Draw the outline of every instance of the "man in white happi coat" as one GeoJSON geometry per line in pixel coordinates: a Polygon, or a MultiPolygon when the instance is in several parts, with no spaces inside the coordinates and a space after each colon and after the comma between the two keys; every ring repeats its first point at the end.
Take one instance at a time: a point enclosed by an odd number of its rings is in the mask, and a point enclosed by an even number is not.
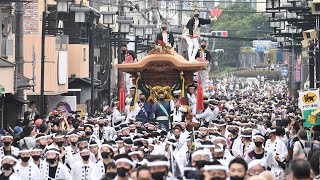
{"type": "Polygon", "coordinates": [[[92,162],[89,160],[90,154],[90,150],[86,148],[83,149],[82,148],[80,152],[81,160],[77,161],[72,168],[71,171],[72,180],[91,180],[89,177],[89,175],[93,173],[94,169],[96,168],[96,164],[92,162]]]}
{"type": "Polygon", "coordinates": [[[68,180],[72,179],[71,175],[68,168],[63,163],[59,162],[59,156],[60,154],[59,149],[55,148],[51,148],[53,149],[49,149],[45,154],[46,160],[41,163],[40,168],[41,180],[54,179],[64,180],[68,180]]]}
{"type": "Polygon", "coordinates": [[[173,122],[178,122],[185,121],[185,116],[187,112],[187,110],[186,106],[181,98],[181,90],[174,90],[173,93],[174,99],[170,101],[170,105],[172,110],[173,110],[171,115],[172,117],[173,122]]]}
{"type": "Polygon", "coordinates": [[[70,169],[75,160],[76,155],[79,153],[78,141],[79,135],[75,133],[73,133],[68,135],[68,140],[70,144],[70,145],[65,148],[66,154],[65,164],[66,164],[70,169]]]}
{"type": "Polygon", "coordinates": [[[24,149],[19,151],[21,162],[17,163],[17,164],[14,168],[14,170],[18,175],[21,180],[40,180],[40,172],[39,168],[34,164],[35,163],[29,162],[31,154],[30,155],[30,150],[26,149],[24,149]]]}
{"type": "Polygon", "coordinates": [[[194,115],[193,119],[191,120],[194,122],[198,122],[195,117],[195,116],[197,112],[197,108],[196,110],[197,104],[197,98],[195,92],[196,94],[196,86],[192,84],[188,86],[188,91],[187,96],[190,108],[192,115],[194,115]]]}
{"type": "MultiPolygon", "coordinates": [[[[82,137],[81,136],[78,140],[78,145],[79,149],[77,153],[73,155],[72,161],[69,161],[71,170],[74,167],[75,163],[76,163],[82,160],[81,153],[79,152],[83,149],[88,149],[89,147],[88,141],[82,137]]],[[[96,160],[94,154],[90,152],[89,155],[89,161],[92,162],[96,162],[96,160]]]]}
{"type": "Polygon", "coordinates": [[[108,125],[110,120],[108,116],[107,118],[102,118],[98,120],[98,123],[99,127],[95,128],[94,129],[94,133],[96,137],[98,137],[101,142],[103,142],[105,140],[109,141],[109,140],[113,139],[116,135],[116,130],[112,127],[108,125]]]}
{"type": "Polygon", "coordinates": [[[0,147],[0,160],[3,156],[10,155],[18,156],[19,152],[19,149],[13,146],[12,147],[12,143],[13,137],[10,135],[4,135],[6,136],[2,136],[2,141],[4,146],[2,147],[0,147]]]}
{"type": "Polygon", "coordinates": [[[0,175],[0,179],[17,180],[19,180],[19,178],[18,174],[14,172],[14,168],[15,164],[19,162],[16,158],[11,155],[6,156],[2,157],[1,161],[2,173],[0,175]]]}
{"type": "Polygon", "coordinates": [[[275,173],[277,177],[281,177],[283,175],[284,171],[284,170],[281,166],[285,161],[288,154],[288,152],[287,148],[285,144],[280,138],[276,136],[276,129],[267,129],[266,134],[270,138],[266,141],[265,146],[265,156],[266,158],[267,166],[271,168],[271,171],[275,172],[275,173]]]}
{"type": "Polygon", "coordinates": [[[107,173],[105,168],[109,163],[113,161],[113,147],[111,145],[107,144],[102,144],[100,147],[100,155],[102,159],[96,164],[96,167],[89,176],[90,176],[90,179],[102,179],[106,174],[107,173]]]}
{"type": "Polygon", "coordinates": [[[214,119],[214,110],[215,108],[213,104],[208,104],[204,111],[204,112],[195,115],[196,119],[201,119],[205,122],[208,123],[212,120],[214,119]]]}

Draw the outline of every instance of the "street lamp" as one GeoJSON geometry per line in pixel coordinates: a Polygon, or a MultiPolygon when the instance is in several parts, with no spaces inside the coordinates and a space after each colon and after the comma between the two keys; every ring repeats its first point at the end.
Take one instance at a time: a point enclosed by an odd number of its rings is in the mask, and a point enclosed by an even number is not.
{"type": "Polygon", "coordinates": [[[144,25],[132,25],[132,26],[134,29],[134,36],[137,36],[144,37],[145,33],[145,30],[146,26],[144,25]]]}
{"type": "Polygon", "coordinates": [[[60,12],[65,12],[65,13],[69,12],[69,2],[72,2],[72,0],[55,0],[57,3],[57,11],[60,12]]]}
{"type": "Polygon", "coordinates": [[[280,0],[266,0],[266,12],[269,13],[273,13],[278,12],[280,11],[279,7],[280,9],[280,0]]]}
{"type": "Polygon", "coordinates": [[[90,8],[86,7],[70,7],[70,11],[76,12],[75,13],[75,22],[83,23],[86,22],[86,13],[90,11],[90,8]]]}
{"type": "Polygon", "coordinates": [[[125,33],[130,33],[130,29],[131,25],[132,24],[134,23],[133,18],[134,17],[118,16],[118,18],[116,22],[119,24],[119,32],[122,33],[127,34],[125,33]]]}
{"type": "Polygon", "coordinates": [[[144,38],[145,34],[145,30],[146,26],[144,25],[132,25],[133,29],[134,27],[135,44],[135,52],[137,55],[138,47],[137,49],[138,43],[139,37],[140,37],[144,38]]]}
{"type": "Polygon", "coordinates": [[[153,25],[146,25],[145,34],[148,35],[148,36],[153,34],[153,29],[157,26],[153,25]]]}
{"type": "MultiPolygon", "coordinates": [[[[111,75],[112,57],[112,48],[111,41],[107,41],[107,47],[106,51],[108,63],[108,68],[106,73],[108,73],[108,77],[107,81],[108,87],[107,93],[108,91],[108,103],[110,106],[111,102],[111,75]]],[[[110,38],[111,38],[112,29],[110,27],[111,24],[114,24],[114,16],[118,13],[115,11],[101,11],[103,12],[99,12],[103,15],[103,24],[107,24],[107,37],[110,38]]]]}
{"type": "Polygon", "coordinates": [[[117,13],[116,11],[101,11],[103,12],[99,12],[103,15],[103,24],[107,24],[108,26],[112,24],[114,24],[114,15],[118,14],[117,13]]]}

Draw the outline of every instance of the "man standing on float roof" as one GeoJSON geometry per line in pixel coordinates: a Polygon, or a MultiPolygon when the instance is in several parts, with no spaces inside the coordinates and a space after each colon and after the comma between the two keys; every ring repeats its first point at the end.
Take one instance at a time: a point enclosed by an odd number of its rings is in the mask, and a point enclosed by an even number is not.
{"type": "Polygon", "coordinates": [[[207,49],[206,51],[207,41],[205,40],[201,40],[200,45],[200,49],[198,51],[196,55],[196,59],[200,58],[202,61],[209,62],[209,66],[205,69],[207,70],[202,70],[198,73],[196,73],[198,77],[199,74],[200,76],[202,89],[204,93],[206,89],[206,81],[207,81],[206,77],[210,71],[210,65],[211,55],[209,51],[207,49]]]}
{"type": "Polygon", "coordinates": [[[161,29],[163,31],[157,34],[156,44],[159,40],[165,42],[166,44],[171,46],[172,48],[174,45],[174,37],[172,33],[168,31],[168,27],[166,26],[169,25],[165,22],[162,22],[161,29]]]}
{"type": "Polygon", "coordinates": [[[199,44],[198,39],[200,36],[200,25],[204,25],[212,23],[210,22],[212,21],[216,21],[218,17],[214,17],[209,19],[204,19],[199,17],[199,11],[198,9],[194,9],[193,13],[193,17],[190,19],[189,20],[183,31],[182,36],[187,42],[189,47],[188,48],[188,60],[192,62],[195,62],[195,58],[199,48],[199,44]]]}

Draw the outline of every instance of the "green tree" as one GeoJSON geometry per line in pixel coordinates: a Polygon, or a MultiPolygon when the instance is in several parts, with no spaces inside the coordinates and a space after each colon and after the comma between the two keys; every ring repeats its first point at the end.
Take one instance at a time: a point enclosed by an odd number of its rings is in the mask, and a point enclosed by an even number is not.
{"type": "MultiPolygon", "coordinates": [[[[217,31],[228,31],[228,37],[253,38],[260,39],[266,37],[268,33],[269,29],[267,19],[263,13],[256,13],[251,7],[249,3],[235,3],[228,6],[218,19],[219,20],[213,24],[212,30],[217,31]]],[[[245,40],[231,39],[216,39],[215,49],[224,49],[225,55],[224,60],[221,65],[236,66],[237,64],[241,46],[252,46],[252,41],[245,40]]]]}

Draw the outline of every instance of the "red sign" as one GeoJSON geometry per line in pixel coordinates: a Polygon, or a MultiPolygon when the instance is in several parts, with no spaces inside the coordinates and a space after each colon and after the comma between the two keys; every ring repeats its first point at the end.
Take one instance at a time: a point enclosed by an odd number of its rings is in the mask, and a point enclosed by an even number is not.
{"type": "Polygon", "coordinates": [[[294,64],[294,81],[297,82],[301,82],[301,65],[299,64],[295,61],[294,64]]]}

